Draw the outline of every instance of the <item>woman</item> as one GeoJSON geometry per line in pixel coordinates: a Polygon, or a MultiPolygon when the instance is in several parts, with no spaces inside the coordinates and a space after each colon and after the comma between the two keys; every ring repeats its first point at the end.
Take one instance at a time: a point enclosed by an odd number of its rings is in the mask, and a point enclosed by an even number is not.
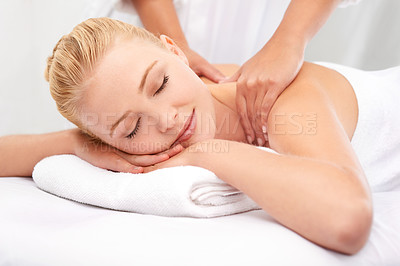
{"type": "Polygon", "coordinates": [[[268,153],[245,143],[245,136],[235,105],[235,83],[206,86],[188,66],[186,57],[170,38],[163,36],[158,39],[146,31],[121,22],[105,18],[84,21],[59,41],[49,59],[46,73],[51,92],[61,114],[77,125],[80,129],[101,142],[101,147],[78,130],[72,130],[36,136],[13,136],[1,138],[0,146],[3,151],[0,156],[4,166],[0,172],[0,176],[31,175],[33,166],[41,159],[54,154],[70,153],[75,154],[97,166],[117,171],[146,172],[160,168],[181,165],[195,165],[211,170],[221,179],[247,194],[275,219],[304,237],[323,247],[347,254],[355,254],[367,241],[372,221],[372,207],[370,191],[365,175],[350,142],[355,131],[359,114],[356,95],[348,81],[336,71],[317,65],[305,63],[298,76],[278,99],[271,111],[268,122],[269,141],[266,145],[281,154],[268,153]],[[228,153],[214,148],[219,145],[227,145],[228,153]]]}
{"type": "Polygon", "coordinates": [[[304,61],[304,51],[308,43],[324,24],[331,14],[339,4],[343,6],[355,1],[341,0],[288,0],[216,1],[194,0],[186,1],[158,0],[154,1],[140,0],[131,0],[142,22],[146,29],[156,34],[165,34],[172,38],[184,52],[188,59],[190,67],[199,75],[203,75],[215,82],[229,82],[237,81],[236,105],[241,117],[240,121],[245,132],[248,143],[255,143],[261,146],[267,141],[266,122],[271,107],[282,91],[291,83],[298,73],[304,61]],[[216,62],[233,62],[243,64],[230,78],[224,79],[220,72],[203,58],[197,52],[216,62]],[[187,41],[184,32],[189,36],[187,41]]]}

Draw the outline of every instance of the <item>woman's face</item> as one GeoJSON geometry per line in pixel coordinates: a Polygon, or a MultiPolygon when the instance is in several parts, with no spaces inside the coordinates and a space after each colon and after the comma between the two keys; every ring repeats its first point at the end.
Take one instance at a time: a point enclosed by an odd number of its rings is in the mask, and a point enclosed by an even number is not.
{"type": "Polygon", "coordinates": [[[180,142],[185,147],[202,140],[214,138],[215,132],[215,114],[212,96],[205,85],[187,65],[187,61],[183,54],[175,44],[163,35],[162,40],[171,52],[144,41],[135,40],[117,41],[99,62],[94,71],[87,81],[82,105],[81,120],[91,132],[107,143],[123,151],[133,154],[151,154],[163,151],[180,142]]]}

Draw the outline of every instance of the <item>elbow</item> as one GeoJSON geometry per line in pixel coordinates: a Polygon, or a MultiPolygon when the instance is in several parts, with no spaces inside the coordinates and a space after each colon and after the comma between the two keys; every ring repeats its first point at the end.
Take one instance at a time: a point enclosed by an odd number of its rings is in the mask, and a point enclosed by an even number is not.
{"type": "Polygon", "coordinates": [[[362,249],[368,240],[373,220],[373,216],[372,203],[370,199],[364,199],[352,204],[346,211],[347,213],[337,227],[335,231],[336,245],[335,250],[345,254],[351,255],[355,254],[362,249]]]}

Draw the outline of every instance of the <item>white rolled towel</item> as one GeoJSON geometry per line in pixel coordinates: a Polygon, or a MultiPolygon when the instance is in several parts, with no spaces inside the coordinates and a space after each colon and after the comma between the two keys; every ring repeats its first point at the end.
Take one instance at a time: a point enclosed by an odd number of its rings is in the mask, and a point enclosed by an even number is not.
{"type": "Polygon", "coordinates": [[[131,212],[164,216],[214,217],[234,214],[261,208],[246,195],[218,178],[213,172],[203,168],[192,166],[183,166],[160,169],[149,173],[142,174],[120,173],[106,170],[94,166],[74,155],[56,155],[45,158],[34,167],[33,179],[39,188],[52,194],[68,199],[83,203],[111,209],[131,212]]]}

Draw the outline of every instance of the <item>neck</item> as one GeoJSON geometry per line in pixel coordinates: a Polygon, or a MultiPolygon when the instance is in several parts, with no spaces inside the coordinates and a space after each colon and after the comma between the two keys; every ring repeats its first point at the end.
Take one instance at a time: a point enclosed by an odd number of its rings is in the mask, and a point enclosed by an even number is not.
{"type": "Polygon", "coordinates": [[[213,98],[213,102],[215,111],[216,125],[216,131],[215,138],[242,142],[246,142],[246,138],[237,113],[235,105],[235,91],[232,91],[229,87],[225,86],[218,86],[215,90],[213,88],[209,88],[212,94],[213,98]]]}

